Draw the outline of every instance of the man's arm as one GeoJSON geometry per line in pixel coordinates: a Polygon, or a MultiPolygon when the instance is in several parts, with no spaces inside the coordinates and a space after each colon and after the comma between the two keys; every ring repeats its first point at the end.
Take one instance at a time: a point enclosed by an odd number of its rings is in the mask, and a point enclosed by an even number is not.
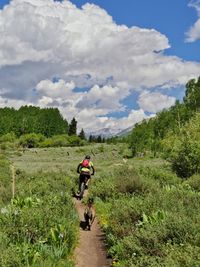
{"type": "Polygon", "coordinates": [[[94,162],[90,162],[90,167],[92,171],[91,175],[94,175],[95,171],[93,163],[94,162]]]}
{"type": "Polygon", "coordinates": [[[80,169],[81,163],[77,166],[77,173],[80,173],[80,169]]]}

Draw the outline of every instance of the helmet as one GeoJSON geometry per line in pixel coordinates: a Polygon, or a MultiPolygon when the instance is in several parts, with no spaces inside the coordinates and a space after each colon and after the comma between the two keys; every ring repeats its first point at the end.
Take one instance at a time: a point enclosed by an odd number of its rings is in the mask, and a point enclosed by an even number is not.
{"type": "Polygon", "coordinates": [[[85,158],[86,159],[90,159],[90,155],[86,155],[85,158]]]}

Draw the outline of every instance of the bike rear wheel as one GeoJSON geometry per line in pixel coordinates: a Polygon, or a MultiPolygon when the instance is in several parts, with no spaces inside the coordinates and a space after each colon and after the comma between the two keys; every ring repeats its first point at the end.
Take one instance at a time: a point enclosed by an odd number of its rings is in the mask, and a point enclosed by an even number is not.
{"type": "Polygon", "coordinates": [[[82,182],[80,188],[80,194],[79,195],[80,199],[82,199],[84,194],[85,186],[85,182],[82,182]]]}

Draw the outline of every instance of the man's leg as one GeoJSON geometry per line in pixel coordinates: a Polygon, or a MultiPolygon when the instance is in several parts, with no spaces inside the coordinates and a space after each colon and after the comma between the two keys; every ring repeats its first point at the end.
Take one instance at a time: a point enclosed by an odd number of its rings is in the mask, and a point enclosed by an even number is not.
{"type": "Polygon", "coordinates": [[[91,176],[90,178],[90,175],[87,176],[86,188],[88,189],[89,184],[91,176]]]}
{"type": "Polygon", "coordinates": [[[82,179],[83,181],[83,177],[80,173],[79,180],[79,194],[81,190],[82,179]]]}

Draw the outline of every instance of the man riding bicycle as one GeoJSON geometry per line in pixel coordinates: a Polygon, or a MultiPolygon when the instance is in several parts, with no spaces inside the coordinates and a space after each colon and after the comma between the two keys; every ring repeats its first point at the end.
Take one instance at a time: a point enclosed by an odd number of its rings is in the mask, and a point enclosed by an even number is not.
{"type": "Polygon", "coordinates": [[[80,162],[77,168],[77,173],[81,174],[80,175],[79,178],[79,193],[81,190],[81,184],[86,180],[87,180],[86,185],[87,185],[91,177],[91,175],[94,175],[95,171],[93,164],[94,163],[90,160],[90,156],[86,154],[85,159],[84,159],[80,162]]]}

